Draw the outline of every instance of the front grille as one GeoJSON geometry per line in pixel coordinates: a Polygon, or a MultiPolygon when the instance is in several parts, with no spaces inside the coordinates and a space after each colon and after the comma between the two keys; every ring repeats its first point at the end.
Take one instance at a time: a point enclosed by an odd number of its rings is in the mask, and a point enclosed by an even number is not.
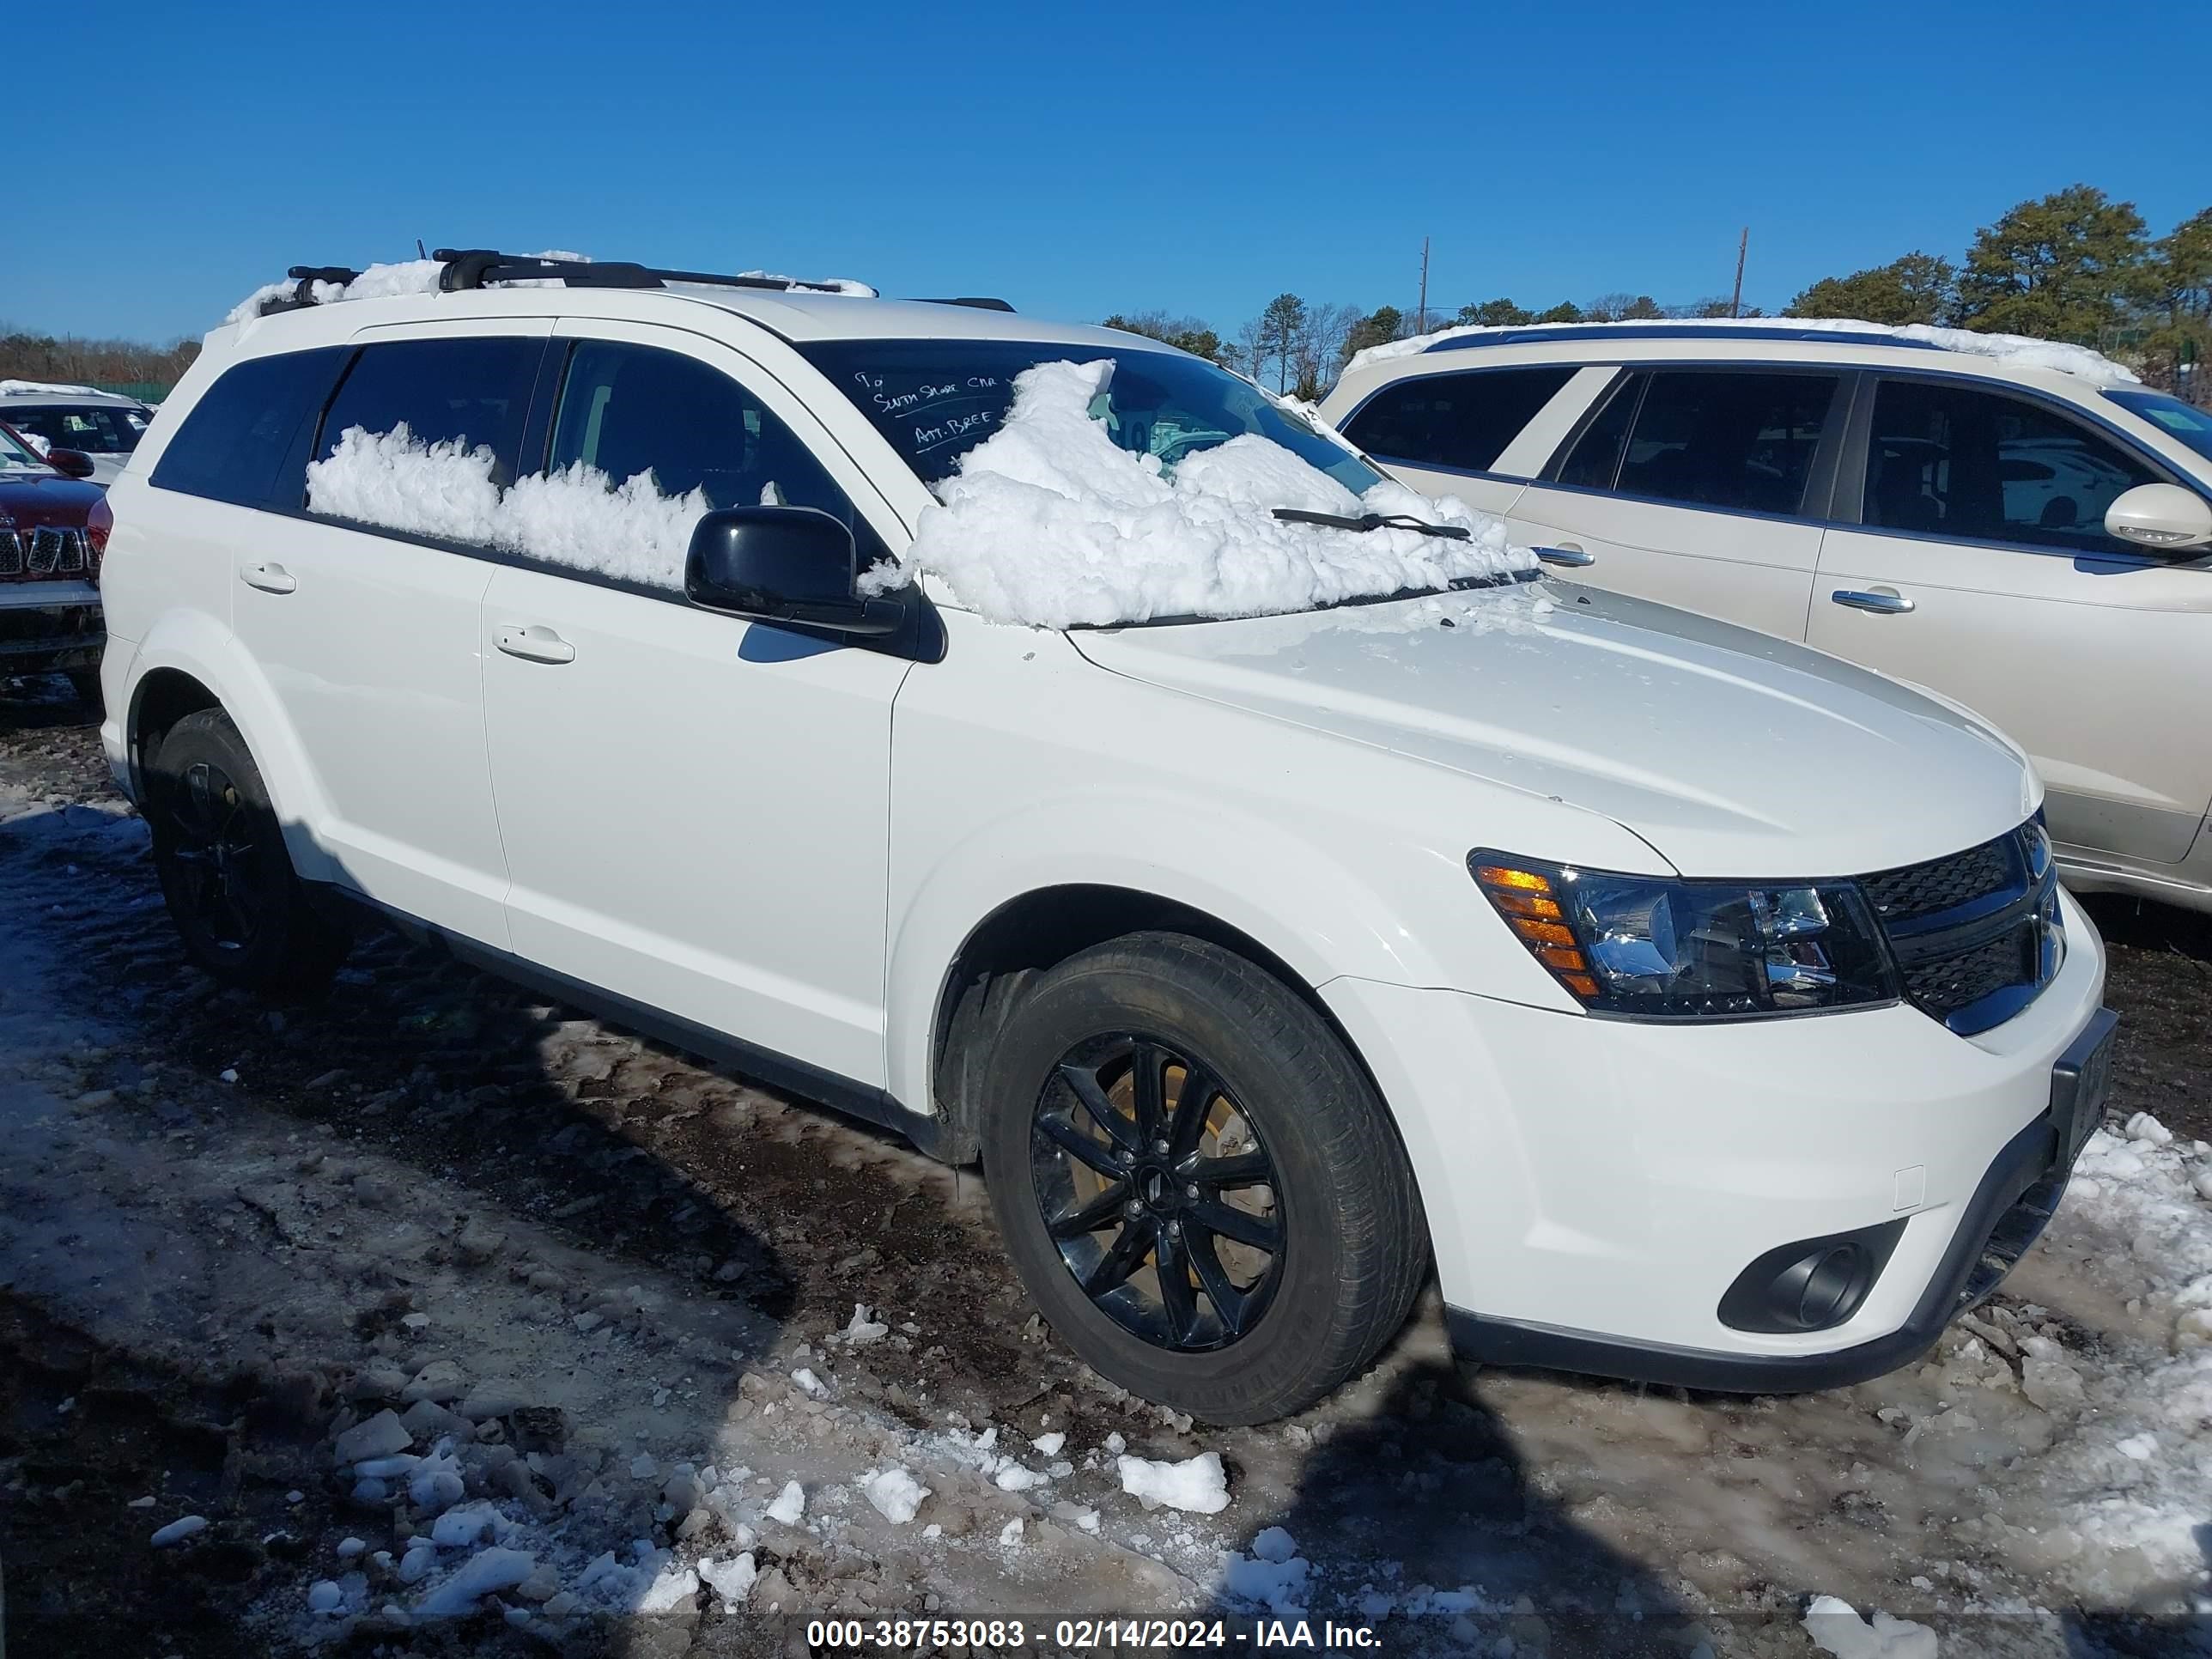
{"type": "Polygon", "coordinates": [[[1879,917],[1884,921],[1907,921],[1960,907],[2004,888],[2015,876],[2002,839],[1950,857],[1880,873],[1865,878],[1864,886],[1879,917]]]}
{"type": "Polygon", "coordinates": [[[2032,822],[2019,830],[1956,854],[1862,878],[1898,963],[1905,994],[1915,1005],[1963,1035],[1985,1030],[2019,1012],[2055,974],[2061,953],[2052,872],[2039,826],[2032,822]]]}
{"type": "Polygon", "coordinates": [[[88,577],[96,573],[96,557],[83,530],[76,526],[41,526],[27,529],[0,527],[0,579],[20,578],[88,577]]]}

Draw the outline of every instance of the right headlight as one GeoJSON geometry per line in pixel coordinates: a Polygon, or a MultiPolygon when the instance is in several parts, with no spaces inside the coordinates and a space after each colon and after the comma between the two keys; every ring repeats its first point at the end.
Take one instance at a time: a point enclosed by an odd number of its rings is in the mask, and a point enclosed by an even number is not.
{"type": "Polygon", "coordinates": [[[1823,1011],[1893,1000],[1899,993],[1869,907],[1857,886],[1850,882],[1747,884],[1660,878],[1582,870],[1480,850],[1469,855],[1469,869],[1488,899],[1532,953],[1576,999],[1593,1012],[1649,1019],[1722,1019],[1823,1011]]]}

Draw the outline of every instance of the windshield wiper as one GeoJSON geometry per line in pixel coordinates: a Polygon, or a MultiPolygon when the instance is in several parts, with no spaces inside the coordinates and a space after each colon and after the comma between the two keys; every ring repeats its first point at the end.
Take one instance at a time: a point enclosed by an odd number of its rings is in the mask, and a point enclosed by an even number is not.
{"type": "Polygon", "coordinates": [[[1461,526],[1428,523],[1409,515],[1388,515],[1370,513],[1357,516],[1339,515],[1278,507],[1272,514],[1279,521],[1311,525],[1364,533],[1386,528],[1410,530],[1443,538],[1465,540],[1473,538],[1471,531],[1461,526]]]}

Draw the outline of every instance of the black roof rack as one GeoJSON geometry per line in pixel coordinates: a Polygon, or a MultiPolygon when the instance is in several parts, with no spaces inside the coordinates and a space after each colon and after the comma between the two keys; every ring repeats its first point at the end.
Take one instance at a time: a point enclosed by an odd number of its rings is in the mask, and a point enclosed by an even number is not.
{"type": "Polygon", "coordinates": [[[489,250],[438,249],[431,257],[446,264],[439,279],[441,291],[473,290],[501,282],[557,280],[572,288],[659,289],[675,283],[781,291],[846,292],[839,284],[773,276],[715,274],[649,267],[629,262],[604,262],[540,256],[507,254],[489,250]]]}
{"type": "Polygon", "coordinates": [[[1011,303],[1002,298],[981,296],[965,296],[948,298],[926,297],[917,299],[915,302],[957,306],[1012,313],[1016,310],[1011,303]]]}

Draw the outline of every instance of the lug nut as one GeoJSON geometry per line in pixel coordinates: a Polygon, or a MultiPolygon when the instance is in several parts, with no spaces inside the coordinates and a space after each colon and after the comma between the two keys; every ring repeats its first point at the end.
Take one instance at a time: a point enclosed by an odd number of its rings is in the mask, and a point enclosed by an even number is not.
{"type": "Polygon", "coordinates": [[[1153,1149],[1156,1153],[1164,1154],[1170,1150],[1169,1142],[1165,1139],[1156,1139],[1153,1145],[1153,1149]]]}
{"type": "Polygon", "coordinates": [[[1199,1197],[1200,1190],[1197,1183],[1190,1183],[1186,1186],[1185,1192],[1187,1197],[1195,1199],[1199,1197]]]}

